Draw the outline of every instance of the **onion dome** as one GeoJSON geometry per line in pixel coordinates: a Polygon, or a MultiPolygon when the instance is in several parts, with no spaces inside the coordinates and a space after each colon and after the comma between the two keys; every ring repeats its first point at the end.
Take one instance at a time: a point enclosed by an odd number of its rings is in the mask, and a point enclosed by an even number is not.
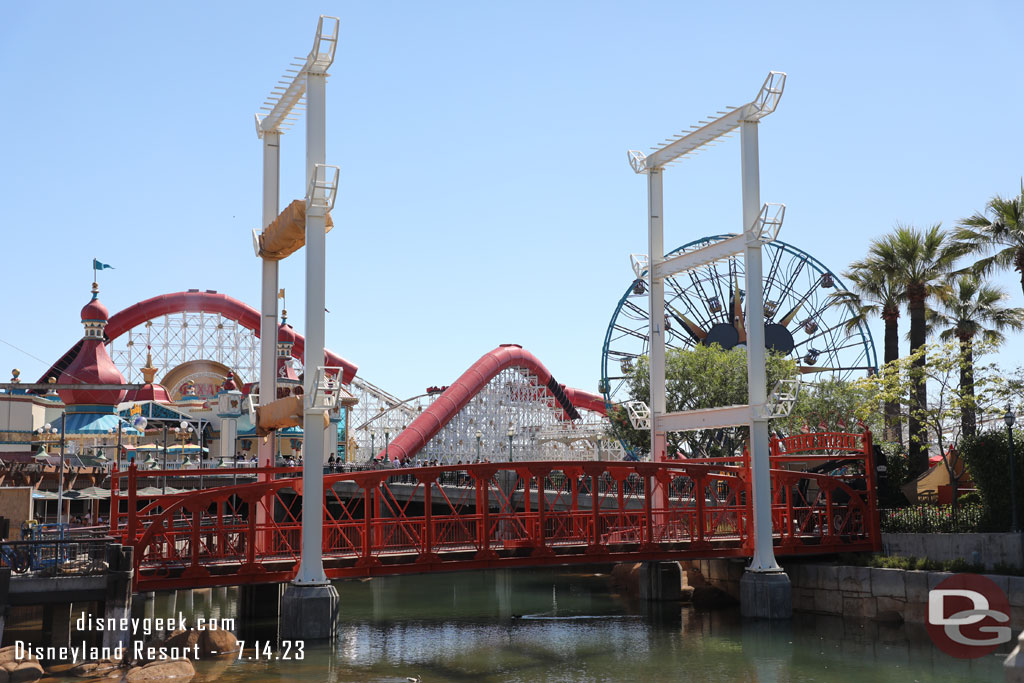
{"type": "Polygon", "coordinates": [[[109,311],[96,297],[98,294],[98,288],[92,300],[85,305],[81,311],[81,320],[84,322],[88,321],[93,322],[101,322],[105,324],[109,318],[109,311]]]}
{"type": "Polygon", "coordinates": [[[296,335],[292,326],[287,323],[287,310],[282,310],[282,319],[278,329],[278,348],[280,353],[282,345],[288,344],[289,354],[290,352],[291,346],[296,342],[296,335]]]}
{"type": "Polygon", "coordinates": [[[161,403],[171,403],[171,399],[166,389],[163,385],[154,382],[156,374],[158,370],[153,364],[151,355],[151,351],[147,346],[147,354],[146,365],[140,369],[142,373],[144,381],[144,386],[129,393],[127,400],[134,402],[153,401],[161,403]]]}
{"type": "MultiPolygon", "coordinates": [[[[61,374],[58,380],[58,384],[125,384],[125,379],[110,358],[103,341],[104,330],[108,319],[108,311],[98,299],[98,285],[93,282],[92,299],[81,311],[84,332],[82,346],[74,359],[61,374]]],[[[124,400],[126,392],[123,388],[109,389],[62,389],[58,392],[61,399],[67,406],[98,406],[110,408],[124,400]]]]}

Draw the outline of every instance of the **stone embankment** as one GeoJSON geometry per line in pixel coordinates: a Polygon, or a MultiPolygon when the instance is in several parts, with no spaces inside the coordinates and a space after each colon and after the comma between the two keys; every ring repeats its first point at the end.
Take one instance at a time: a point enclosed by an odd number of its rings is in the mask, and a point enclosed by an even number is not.
{"type": "MultiPolygon", "coordinates": [[[[928,591],[953,574],[948,572],[907,570],[807,563],[787,563],[785,568],[791,580],[793,609],[797,611],[864,619],[926,623],[928,591]]],[[[704,560],[691,563],[709,584],[735,597],[739,597],[739,582],[744,570],[744,563],[725,560],[704,560]]],[[[1011,626],[1016,630],[1024,627],[1024,577],[984,574],[1007,594],[1011,607],[1011,626]]]]}

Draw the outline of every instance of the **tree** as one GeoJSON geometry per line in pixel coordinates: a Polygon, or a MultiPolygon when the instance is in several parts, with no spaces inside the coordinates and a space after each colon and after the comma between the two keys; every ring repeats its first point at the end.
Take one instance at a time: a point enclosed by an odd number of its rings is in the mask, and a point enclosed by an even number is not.
{"type": "Polygon", "coordinates": [[[923,473],[928,467],[927,439],[921,433],[924,428],[919,417],[927,408],[926,354],[915,353],[925,345],[927,332],[927,306],[930,301],[949,289],[946,278],[952,270],[956,259],[961,252],[937,223],[924,230],[898,225],[893,233],[873,242],[869,250],[870,256],[895,265],[894,280],[902,290],[910,321],[910,352],[916,363],[910,389],[918,410],[910,411],[908,421],[911,436],[909,454],[912,469],[915,474],[923,473]]]}
{"type": "MultiPolygon", "coordinates": [[[[873,431],[878,427],[880,422],[876,411],[866,411],[861,408],[873,399],[874,395],[869,389],[857,382],[836,378],[829,378],[813,384],[805,383],[801,386],[797,400],[789,416],[772,420],[771,427],[787,435],[798,433],[806,428],[833,431],[853,431],[857,429],[859,421],[873,431]]],[[[897,419],[899,418],[899,405],[896,401],[897,419]]]]}
{"type": "Polygon", "coordinates": [[[1008,297],[1001,287],[985,284],[976,274],[966,273],[957,278],[951,291],[943,295],[941,302],[943,309],[937,313],[935,323],[944,329],[940,336],[944,340],[958,340],[962,362],[960,368],[960,388],[966,399],[961,406],[962,432],[965,437],[976,435],[976,413],[974,407],[974,340],[979,337],[995,347],[1004,341],[1003,330],[1019,330],[1024,328],[1024,309],[1001,306],[1008,297]]]}
{"type": "MultiPolygon", "coordinates": [[[[747,380],[746,351],[742,346],[726,351],[716,344],[709,346],[698,345],[691,349],[668,349],[666,353],[666,409],[670,412],[743,404],[747,402],[747,380]]],[[[734,455],[746,441],[746,428],[668,433],[667,453],[680,452],[686,456],[709,457],[734,455]]],[[[609,415],[617,435],[639,455],[647,455],[650,449],[649,432],[632,428],[624,408],[616,407],[609,415]]],[[[631,399],[649,403],[650,398],[648,357],[642,355],[635,364],[626,383],[631,399]]],[[[769,391],[779,379],[793,377],[797,371],[797,362],[779,354],[768,353],[766,364],[769,391]]]]}
{"type": "MultiPolygon", "coordinates": [[[[835,303],[849,305],[856,313],[847,323],[848,332],[870,317],[878,316],[884,321],[884,364],[899,359],[899,317],[903,291],[896,277],[898,269],[893,253],[889,250],[880,250],[864,259],[854,262],[845,276],[852,284],[851,290],[841,290],[831,295],[835,303]]],[[[890,403],[885,406],[885,441],[902,443],[902,425],[899,417],[900,411],[897,403],[890,403]]]]}
{"type": "MultiPolygon", "coordinates": [[[[858,416],[863,419],[884,402],[896,400],[908,419],[913,418],[923,428],[910,434],[911,441],[922,439],[923,452],[928,453],[928,443],[935,444],[952,483],[954,502],[957,494],[958,475],[962,469],[959,465],[958,447],[963,436],[962,414],[965,406],[974,411],[993,411],[1007,396],[1008,385],[996,365],[978,365],[974,359],[974,374],[969,393],[960,383],[960,370],[967,358],[958,340],[938,344],[926,344],[910,355],[883,366],[877,374],[858,381],[868,399],[858,407],[858,416]],[[929,400],[922,405],[912,391],[922,374],[931,385],[929,400]]],[[[973,353],[977,358],[993,348],[992,344],[982,339],[974,342],[973,353]]]]}
{"type": "Polygon", "coordinates": [[[971,269],[977,274],[984,276],[995,270],[1014,269],[1020,273],[1022,293],[1024,290],[1024,181],[1022,181],[1021,194],[1011,199],[1006,199],[996,196],[987,203],[985,211],[991,216],[987,217],[982,213],[976,213],[972,216],[962,220],[954,233],[954,239],[966,249],[977,253],[990,255],[975,262],[971,269]]]}

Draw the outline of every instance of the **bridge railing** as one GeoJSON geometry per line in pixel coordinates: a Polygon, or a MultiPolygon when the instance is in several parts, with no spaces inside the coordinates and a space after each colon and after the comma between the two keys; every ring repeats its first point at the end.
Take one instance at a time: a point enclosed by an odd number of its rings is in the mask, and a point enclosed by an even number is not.
{"type": "MultiPolygon", "coordinates": [[[[752,551],[750,478],[742,458],[728,462],[692,461],[641,463],[599,461],[495,463],[349,472],[327,475],[324,480],[323,556],[328,577],[512,565],[749,555],[752,551]]],[[[129,490],[120,493],[139,514],[120,514],[115,529],[123,543],[134,545],[139,589],[291,580],[301,548],[301,480],[270,467],[265,481],[157,497],[147,504],[129,490]]],[[[856,488],[854,473],[810,473],[776,469],[772,471],[775,537],[781,553],[870,549],[875,542],[868,491],[856,488]]]]}

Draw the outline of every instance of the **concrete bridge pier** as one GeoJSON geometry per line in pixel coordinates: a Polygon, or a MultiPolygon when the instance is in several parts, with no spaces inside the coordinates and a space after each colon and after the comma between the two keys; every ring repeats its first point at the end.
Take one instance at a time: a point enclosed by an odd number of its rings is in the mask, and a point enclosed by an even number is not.
{"type": "MultiPolygon", "coordinates": [[[[133,546],[112,545],[107,550],[106,560],[108,565],[105,600],[104,601],[104,617],[109,620],[113,619],[119,624],[132,614],[133,546]]],[[[120,646],[128,648],[131,640],[131,628],[126,624],[126,628],[121,630],[104,630],[102,646],[113,648],[120,646]]]]}
{"type": "Polygon", "coordinates": [[[175,614],[182,613],[187,618],[193,617],[194,613],[194,597],[192,589],[184,589],[176,592],[175,599],[175,614]]]}
{"type": "Polygon", "coordinates": [[[243,620],[277,618],[280,613],[282,589],[282,584],[255,584],[238,586],[238,616],[243,620]]]}
{"type": "Polygon", "coordinates": [[[784,571],[758,572],[747,569],[740,580],[740,599],[741,613],[744,617],[776,620],[792,618],[792,595],[790,579],[784,571]]]}
{"type": "Polygon", "coordinates": [[[679,601],[682,597],[682,574],[679,562],[642,562],[639,568],[637,586],[640,599],[648,601],[679,601]]]}
{"type": "Polygon", "coordinates": [[[56,647],[66,647],[70,645],[72,620],[71,610],[73,605],[69,602],[46,604],[43,609],[42,632],[44,642],[48,645],[56,647]]]}

